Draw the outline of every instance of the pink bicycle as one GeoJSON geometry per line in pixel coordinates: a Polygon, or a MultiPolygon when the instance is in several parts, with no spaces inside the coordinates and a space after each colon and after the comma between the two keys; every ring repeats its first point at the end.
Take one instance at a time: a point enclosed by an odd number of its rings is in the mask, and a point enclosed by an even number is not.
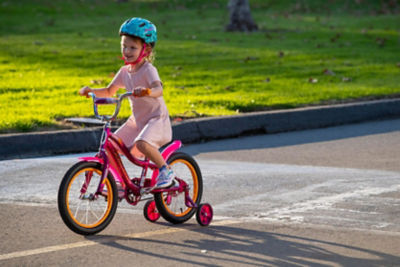
{"type": "Polygon", "coordinates": [[[196,213],[197,222],[203,226],[209,225],[213,216],[212,206],[206,203],[200,204],[203,190],[202,177],[198,164],[190,155],[176,151],[183,145],[179,140],[175,140],[164,149],[161,154],[174,171],[176,175],[172,187],[161,189],[154,189],[158,172],[157,166],[148,159],[141,160],[133,156],[128,149],[118,137],[111,132],[110,126],[112,121],[116,119],[123,99],[133,95],[129,91],[118,98],[97,98],[92,94],[95,116],[105,123],[98,153],[93,157],[83,157],[67,171],[61,182],[58,193],[58,209],[65,224],[73,231],[79,234],[86,235],[96,234],[106,228],[113,218],[117,210],[118,202],[124,199],[130,204],[135,206],[141,201],[148,200],[144,206],[144,215],[147,220],[153,222],[157,221],[161,216],[166,220],[174,224],[179,224],[188,220],[196,213]],[[129,177],[119,153],[123,153],[130,162],[142,168],[140,177],[129,177]],[[106,105],[109,104],[116,104],[113,116],[98,114],[98,105],[106,105]],[[141,198],[149,194],[149,198],[141,198]]]}

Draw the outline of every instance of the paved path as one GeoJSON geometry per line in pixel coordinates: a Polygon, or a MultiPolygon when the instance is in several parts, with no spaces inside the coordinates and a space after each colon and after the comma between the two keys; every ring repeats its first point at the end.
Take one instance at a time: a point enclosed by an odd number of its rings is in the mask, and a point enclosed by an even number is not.
{"type": "Polygon", "coordinates": [[[204,200],[213,204],[215,211],[215,221],[210,227],[202,228],[192,220],[182,226],[173,226],[162,221],[152,225],[142,218],[142,203],[137,207],[129,207],[125,204],[121,205],[114,220],[107,229],[95,237],[85,238],[74,234],[63,225],[56,208],[56,193],[61,176],[75,160],[76,154],[59,157],[4,161],[0,161],[0,240],[0,265],[53,265],[78,266],[100,264],[108,266],[163,264],[167,266],[176,264],[190,266],[310,266],[395,266],[400,264],[400,139],[400,119],[305,131],[238,138],[187,146],[183,149],[194,155],[200,164],[204,178],[204,200]]]}

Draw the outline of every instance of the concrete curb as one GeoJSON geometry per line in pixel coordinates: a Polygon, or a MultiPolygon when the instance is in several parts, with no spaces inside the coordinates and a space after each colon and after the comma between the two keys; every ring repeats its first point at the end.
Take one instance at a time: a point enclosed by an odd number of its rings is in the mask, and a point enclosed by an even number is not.
{"type": "MultiPolygon", "coordinates": [[[[248,113],[240,115],[195,119],[173,125],[174,139],[179,139],[186,143],[198,142],[204,140],[227,138],[256,133],[274,133],[319,128],[366,121],[400,117],[400,99],[388,99],[327,106],[310,107],[287,110],[248,113]]],[[[32,157],[71,153],[94,151],[98,149],[102,128],[97,127],[80,130],[68,130],[33,133],[0,135],[0,160],[32,157]]]]}

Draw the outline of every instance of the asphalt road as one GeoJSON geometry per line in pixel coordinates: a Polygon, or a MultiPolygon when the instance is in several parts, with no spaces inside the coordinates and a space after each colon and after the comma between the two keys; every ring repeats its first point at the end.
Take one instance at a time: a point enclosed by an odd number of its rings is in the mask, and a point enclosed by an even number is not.
{"type": "Polygon", "coordinates": [[[93,237],[84,237],[74,234],[63,225],[56,208],[56,197],[58,185],[65,171],[75,162],[77,155],[19,160],[0,161],[0,266],[84,266],[88,265],[123,266],[148,266],[158,264],[168,266],[400,266],[400,120],[386,120],[331,128],[229,139],[187,146],[183,150],[195,156],[203,172],[204,184],[203,200],[214,206],[215,218],[211,226],[203,228],[197,225],[194,219],[183,225],[173,226],[162,220],[154,224],[147,222],[142,215],[143,203],[133,208],[122,202],[113,221],[103,232],[93,237]]]}

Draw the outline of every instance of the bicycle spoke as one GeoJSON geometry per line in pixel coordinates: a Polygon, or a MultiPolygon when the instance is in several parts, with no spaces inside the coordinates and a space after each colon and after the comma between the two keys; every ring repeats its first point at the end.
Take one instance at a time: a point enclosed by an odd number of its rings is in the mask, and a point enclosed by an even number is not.
{"type": "Polygon", "coordinates": [[[88,224],[88,219],[89,205],[89,200],[86,205],[86,210],[85,214],[86,218],[85,223],[88,224]]]}
{"type": "Polygon", "coordinates": [[[82,202],[80,202],[82,201],[78,202],[78,205],[75,212],[74,217],[77,218],[78,213],[80,209],[80,206],[82,202]]]}
{"type": "MultiPolygon", "coordinates": [[[[96,217],[97,220],[101,219],[100,218],[92,209],[90,210],[93,216],[96,217]]],[[[93,202],[92,204],[89,205],[92,206],[93,202]]]]}

